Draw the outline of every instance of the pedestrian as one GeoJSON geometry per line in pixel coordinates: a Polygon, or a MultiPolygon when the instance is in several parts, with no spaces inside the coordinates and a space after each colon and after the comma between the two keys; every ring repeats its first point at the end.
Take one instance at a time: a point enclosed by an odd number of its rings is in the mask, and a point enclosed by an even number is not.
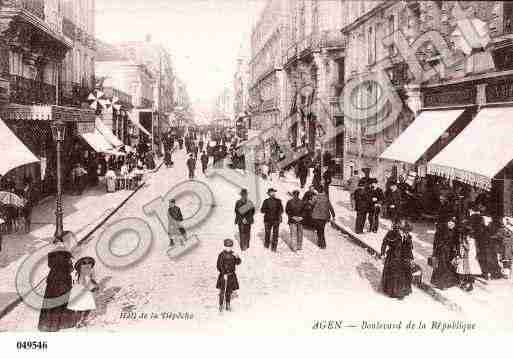
{"type": "Polygon", "coordinates": [[[325,233],[325,228],[326,224],[331,218],[335,219],[336,215],[335,214],[334,209],[326,193],[324,193],[324,188],[321,187],[319,192],[313,199],[313,203],[312,218],[314,226],[317,236],[317,241],[319,248],[324,249],[326,248],[325,233]]]}
{"type": "Polygon", "coordinates": [[[355,203],[354,194],[358,186],[359,177],[358,172],[359,171],[355,170],[352,176],[349,178],[347,183],[350,196],[350,202],[352,211],[353,210],[355,210],[355,203]]]}
{"type": "Polygon", "coordinates": [[[311,215],[312,215],[313,205],[313,199],[317,193],[314,188],[313,186],[310,186],[308,190],[304,193],[302,200],[304,204],[304,208],[303,212],[304,214],[302,223],[304,228],[305,227],[313,227],[313,223],[311,215]]]}
{"type": "Polygon", "coordinates": [[[307,166],[306,161],[305,159],[301,159],[298,163],[297,175],[300,180],[300,185],[302,190],[305,187],[308,175],[308,170],[309,170],[307,166]]]}
{"type": "Polygon", "coordinates": [[[300,191],[295,189],[292,193],[292,197],[286,204],[285,211],[288,216],[288,222],[290,230],[290,237],[292,244],[292,249],[295,251],[302,250],[303,232],[303,224],[302,224],[304,213],[304,202],[299,197],[300,191]]]}
{"type": "Polygon", "coordinates": [[[236,201],[235,208],[235,223],[238,227],[239,232],[240,244],[241,252],[249,249],[250,240],[251,236],[251,227],[254,221],[255,207],[252,201],[248,199],[248,193],[247,189],[242,189],[240,193],[241,198],[236,201]]]}
{"type": "Polygon", "coordinates": [[[232,252],[233,242],[231,239],[224,239],[224,250],[219,255],[217,261],[217,269],[219,273],[216,285],[216,288],[219,289],[219,310],[221,313],[225,307],[227,311],[231,311],[231,307],[230,304],[232,292],[239,289],[239,285],[236,273],[236,266],[241,264],[241,259],[232,252]]]}
{"type": "Polygon", "coordinates": [[[499,265],[498,256],[497,236],[495,236],[498,229],[493,221],[487,228],[484,217],[481,213],[483,206],[474,204],[470,210],[469,222],[473,229],[472,230],[475,235],[478,260],[482,270],[484,279],[489,280],[502,278],[501,269],[499,265]]]}
{"type": "Polygon", "coordinates": [[[437,224],[437,228],[434,236],[432,257],[428,260],[433,268],[431,283],[437,288],[443,290],[454,286],[458,284],[458,278],[453,265],[453,260],[457,253],[457,238],[454,228],[450,228],[447,222],[437,224]]]}
{"type": "Polygon", "coordinates": [[[384,257],[384,265],[381,282],[382,290],[389,297],[401,300],[412,292],[412,274],[411,270],[413,262],[412,242],[411,235],[408,233],[410,228],[408,223],[404,221],[396,221],[393,225],[392,229],[387,233],[383,241],[381,249],[381,256],[384,257]]]}
{"type": "Polygon", "coordinates": [[[209,156],[208,156],[206,151],[203,151],[201,157],[200,155],[200,159],[202,166],[202,170],[203,174],[205,174],[208,166],[209,160],[209,156]]]}
{"type": "Polygon", "coordinates": [[[492,233],[491,238],[495,245],[496,249],[493,253],[498,253],[500,256],[503,270],[503,274],[504,278],[509,279],[511,274],[511,270],[513,257],[513,233],[506,225],[506,218],[496,218],[492,223],[494,228],[492,233]]]}
{"type": "Polygon", "coordinates": [[[468,222],[461,222],[456,229],[458,238],[457,247],[457,256],[455,257],[456,271],[459,276],[460,282],[460,288],[466,291],[472,291],[475,279],[474,277],[482,274],[482,270],[477,258],[477,249],[475,237],[476,233],[474,233],[473,229],[468,222]]]}
{"type": "Polygon", "coordinates": [[[355,200],[356,217],[355,224],[355,234],[362,234],[367,220],[367,216],[371,209],[371,205],[368,191],[360,181],[358,187],[354,194],[355,200]]]}
{"type": "Polygon", "coordinates": [[[196,161],[192,153],[189,156],[189,157],[186,162],[187,167],[189,172],[189,176],[188,174],[189,179],[194,179],[194,175],[196,163],[196,161]]]}
{"type": "Polygon", "coordinates": [[[180,208],[176,204],[176,200],[172,198],[169,202],[168,215],[168,225],[169,245],[170,247],[175,245],[174,240],[174,236],[177,235],[180,239],[182,246],[185,240],[186,234],[186,229],[180,224],[183,220],[183,216],[180,208]]]}
{"type": "Polygon", "coordinates": [[[328,167],[325,171],[323,175],[323,179],[324,183],[323,184],[324,188],[324,192],[329,198],[329,187],[332,181],[332,171],[331,167],[328,167]]]}
{"type": "Polygon", "coordinates": [[[261,211],[264,215],[265,236],[264,243],[264,247],[268,249],[271,243],[271,251],[276,252],[277,248],[279,231],[279,227],[282,220],[283,207],[282,203],[280,199],[276,198],[276,192],[277,192],[274,188],[270,188],[267,192],[269,197],[263,201],[261,211]],[[272,242],[271,239],[271,231],[272,233],[272,242]]]}
{"type": "Polygon", "coordinates": [[[97,291],[99,287],[95,279],[94,270],[95,260],[91,257],[82,257],[75,263],[76,279],[70,292],[70,298],[66,309],[73,311],[75,315],[74,321],[77,328],[85,326],[88,317],[91,311],[96,309],[95,299],[93,293],[97,291]]]}
{"type": "Polygon", "coordinates": [[[73,233],[69,231],[65,231],[61,237],[56,238],[52,244],[52,248],[48,255],[47,262],[50,270],[46,279],[46,285],[43,302],[40,311],[38,329],[42,331],[54,332],[63,329],[71,328],[75,325],[73,313],[66,308],[69,300],[69,296],[72,286],[72,276],[73,268],[71,248],[76,241],[73,233]]]}
{"type": "Polygon", "coordinates": [[[360,178],[358,184],[360,184],[364,187],[368,188],[374,180],[375,179],[370,177],[370,173],[371,169],[369,168],[362,168],[362,172],[364,173],[364,177],[360,178]]]}
{"type": "Polygon", "coordinates": [[[32,180],[27,178],[25,181],[25,186],[23,192],[23,196],[25,200],[24,203],[23,210],[22,208],[23,213],[25,228],[25,233],[29,233],[31,229],[32,212],[35,199],[34,196],[32,184],[32,180]]]}
{"type": "Polygon", "coordinates": [[[316,163],[314,167],[313,174],[312,185],[315,189],[317,192],[322,187],[321,183],[321,179],[322,169],[320,163],[316,163]]]}
{"type": "Polygon", "coordinates": [[[401,194],[398,189],[396,182],[391,182],[389,191],[386,195],[385,201],[388,215],[393,222],[398,222],[401,218],[401,214],[400,212],[402,203],[402,199],[401,194]]]}
{"type": "Polygon", "coordinates": [[[371,199],[370,206],[369,218],[370,228],[370,232],[377,233],[379,226],[379,219],[381,208],[383,204],[384,200],[384,195],[382,190],[378,186],[377,179],[371,182],[371,187],[369,193],[370,201],[371,199]]]}

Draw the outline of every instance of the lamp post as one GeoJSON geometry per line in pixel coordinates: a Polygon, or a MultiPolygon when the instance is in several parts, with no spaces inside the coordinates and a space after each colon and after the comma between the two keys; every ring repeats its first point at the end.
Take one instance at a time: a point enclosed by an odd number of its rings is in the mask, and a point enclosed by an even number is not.
{"type": "Polygon", "coordinates": [[[58,121],[53,122],[51,126],[53,140],[56,142],[56,160],[57,182],[56,210],[55,212],[56,218],[56,225],[55,238],[60,238],[63,233],[63,219],[62,196],[62,168],[61,160],[62,144],[64,140],[65,136],[65,123],[60,120],[56,120],[58,121]]]}

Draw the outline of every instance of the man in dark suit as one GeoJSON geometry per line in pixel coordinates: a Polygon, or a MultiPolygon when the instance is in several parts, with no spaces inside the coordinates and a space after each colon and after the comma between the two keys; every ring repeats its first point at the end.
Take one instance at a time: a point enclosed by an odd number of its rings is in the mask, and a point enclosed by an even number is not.
{"type": "Polygon", "coordinates": [[[264,247],[268,249],[271,243],[271,250],[276,253],[278,241],[279,227],[282,219],[283,207],[281,200],[276,198],[276,190],[271,187],[268,191],[269,198],[265,199],[262,204],[261,211],[264,215],[265,234],[264,247]],[[272,232],[272,243],[271,240],[271,230],[272,232]]]}
{"type": "Polygon", "coordinates": [[[371,207],[369,215],[370,231],[376,233],[377,233],[379,225],[379,217],[380,213],[384,200],[384,195],[382,190],[378,186],[377,180],[372,182],[371,187],[369,193],[371,207]]]}
{"type": "Polygon", "coordinates": [[[239,231],[240,245],[241,251],[249,250],[249,245],[251,234],[251,226],[254,221],[255,207],[251,200],[248,199],[248,194],[247,189],[242,189],[240,193],[241,197],[235,204],[235,223],[238,227],[239,231]]]}
{"type": "Polygon", "coordinates": [[[370,211],[370,203],[369,194],[368,190],[364,187],[362,183],[359,183],[357,189],[354,194],[355,202],[356,215],[355,232],[357,234],[363,234],[363,229],[366,223],[367,215],[370,211]]]}
{"type": "Polygon", "coordinates": [[[395,182],[390,182],[390,189],[386,196],[385,202],[386,202],[387,209],[389,216],[393,223],[398,221],[401,217],[402,196],[395,182]]]}
{"type": "Polygon", "coordinates": [[[168,216],[168,231],[170,246],[174,246],[174,241],[173,237],[178,234],[183,237],[182,242],[186,235],[186,229],[180,224],[183,220],[183,216],[180,208],[176,204],[175,198],[169,201],[168,216]]]}

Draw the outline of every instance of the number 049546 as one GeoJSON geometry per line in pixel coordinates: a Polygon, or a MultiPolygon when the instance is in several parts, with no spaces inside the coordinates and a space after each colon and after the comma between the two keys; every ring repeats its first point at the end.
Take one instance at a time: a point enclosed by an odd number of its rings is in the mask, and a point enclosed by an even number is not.
{"type": "Polygon", "coordinates": [[[47,342],[45,341],[17,341],[17,349],[20,350],[46,350],[47,348],[47,342]]]}

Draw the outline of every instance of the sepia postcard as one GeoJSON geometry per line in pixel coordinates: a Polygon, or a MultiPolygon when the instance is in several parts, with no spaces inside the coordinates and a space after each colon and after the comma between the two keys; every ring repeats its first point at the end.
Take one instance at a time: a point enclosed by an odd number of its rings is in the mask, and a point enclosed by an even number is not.
{"type": "Polygon", "coordinates": [[[513,333],[513,1],[189,0],[0,0],[0,335],[14,335],[15,352],[47,352],[52,336],[110,333],[130,334],[156,332],[180,335],[271,335],[278,336],[327,335],[457,336],[513,333]]]}

